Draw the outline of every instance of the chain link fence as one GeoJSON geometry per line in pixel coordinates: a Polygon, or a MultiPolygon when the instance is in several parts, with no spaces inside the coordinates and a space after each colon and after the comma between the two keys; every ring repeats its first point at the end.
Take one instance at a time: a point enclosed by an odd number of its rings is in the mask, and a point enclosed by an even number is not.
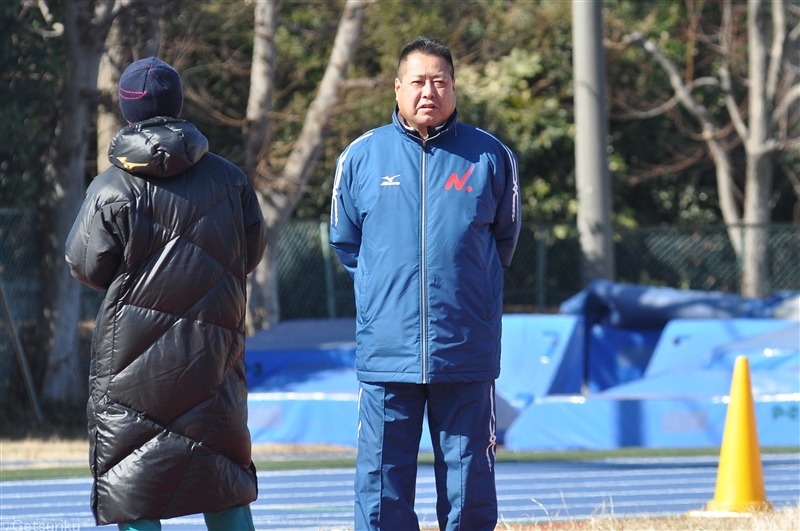
{"type": "MultiPolygon", "coordinates": [[[[8,304],[8,313],[4,305],[0,307],[0,400],[5,401],[11,392],[19,394],[23,392],[21,373],[17,366],[14,338],[16,334],[24,345],[26,336],[35,333],[36,324],[40,311],[40,280],[41,262],[38,241],[38,215],[35,211],[3,208],[0,212],[0,288],[8,304]]],[[[34,364],[33,371],[38,368],[34,364]]]]}
{"type": "MultiPolygon", "coordinates": [[[[740,264],[724,226],[621,229],[615,230],[615,255],[617,280],[622,282],[697,290],[711,290],[738,293],[740,289],[740,264]]],[[[281,319],[340,317],[356,315],[352,280],[328,245],[328,222],[294,221],[287,226],[279,243],[278,262],[281,319]]],[[[505,273],[505,308],[507,312],[552,313],[558,311],[559,304],[581,290],[579,235],[575,226],[524,224],[512,266],[505,273]]],[[[11,316],[23,338],[33,332],[40,312],[40,257],[38,243],[38,215],[32,211],[0,209],[0,281],[10,304],[11,316]]],[[[773,225],[768,226],[768,260],[770,268],[770,292],[785,290],[800,291],[800,232],[797,225],[773,225]]],[[[2,392],[12,383],[15,363],[9,316],[4,311],[0,317],[0,372],[3,381],[2,392]]],[[[102,295],[86,288],[80,313],[87,319],[93,319],[102,295]]],[[[34,361],[32,369],[37,373],[39,365],[34,361]]]]}
{"type": "MultiPolygon", "coordinates": [[[[669,227],[642,229],[628,229],[617,233],[615,248],[617,281],[630,283],[667,286],[683,289],[740,293],[741,263],[737,257],[725,226],[705,226],[701,227],[669,227]]],[[[767,261],[769,265],[769,293],[784,290],[800,291],[800,231],[797,225],[775,225],[764,226],[767,236],[767,261]]]]}
{"type": "MultiPolygon", "coordinates": [[[[617,282],[739,294],[741,265],[732,246],[725,226],[616,229],[614,237],[617,282]]],[[[279,245],[279,264],[281,319],[355,316],[352,280],[327,245],[327,223],[296,221],[287,228],[279,245]]],[[[555,313],[561,302],[582,290],[579,235],[575,226],[524,224],[512,265],[505,273],[505,307],[507,312],[555,313]]],[[[773,225],[767,227],[770,274],[769,291],[800,291],[800,231],[797,225],[773,225]]]]}

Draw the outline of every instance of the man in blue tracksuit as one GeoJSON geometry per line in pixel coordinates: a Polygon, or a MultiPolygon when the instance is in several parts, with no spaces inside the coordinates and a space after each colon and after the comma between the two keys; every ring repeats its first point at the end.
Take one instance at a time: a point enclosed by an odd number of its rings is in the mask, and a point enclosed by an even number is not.
{"type": "Polygon", "coordinates": [[[503,272],[510,264],[521,228],[518,170],[515,155],[493,135],[457,121],[454,68],[450,50],[438,40],[418,37],[401,50],[395,86],[397,104],[391,124],[367,132],[349,145],[337,160],[332,202],[330,242],[355,281],[357,316],[357,372],[360,384],[355,530],[409,531],[419,529],[414,504],[417,457],[426,407],[435,458],[438,521],[441,530],[494,530],[498,515],[494,477],[495,439],[494,380],[499,376],[503,272]]]}

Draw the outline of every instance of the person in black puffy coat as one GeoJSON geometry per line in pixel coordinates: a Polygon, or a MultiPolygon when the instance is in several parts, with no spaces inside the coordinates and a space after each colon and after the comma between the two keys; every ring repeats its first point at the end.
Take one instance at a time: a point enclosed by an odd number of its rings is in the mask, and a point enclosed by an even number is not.
{"type": "Polygon", "coordinates": [[[93,179],[67,241],[66,258],[74,277],[89,287],[106,291],[96,322],[92,344],[88,408],[91,469],[94,479],[90,505],[98,525],[118,523],[121,530],[160,530],[160,520],[203,512],[208,528],[229,531],[254,529],[249,504],[257,498],[256,470],[251,460],[251,441],[247,423],[247,387],[244,362],[247,275],[260,263],[265,247],[265,225],[255,192],[244,173],[230,162],[208,151],[208,141],[192,123],[178,118],[184,100],[180,76],[170,65],[152,57],[133,62],[121,76],[119,91],[122,111],[129,124],[115,135],[108,150],[112,166],[93,179]]]}

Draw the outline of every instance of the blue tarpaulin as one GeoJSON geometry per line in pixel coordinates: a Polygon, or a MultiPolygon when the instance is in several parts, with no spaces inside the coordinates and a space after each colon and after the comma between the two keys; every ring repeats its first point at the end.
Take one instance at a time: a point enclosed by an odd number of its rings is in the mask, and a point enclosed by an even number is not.
{"type": "MultiPolygon", "coordinates": [[[[496,401],[498,442],[513,450],[599,449],[629,446],[658,447],[718,446],[721,441],[734,360],[741,355],[749,358],[760,444],[778,446],[800,444],[800,328],[796,294],[783,293],[763,299],[747,299],[734,295],[612,283],[600,280],[562,305],[560,315],[504,314],[501,365],[496,401]]],[[[246,367],[249,389],[250,428],[254,442],[356,445],[358,384],[355,372],[355,318],[286,321],[246,339],[246,367]]],[[[431,450],[429,436],[425,427],[421,450],[431,450]]]]}
{"type": "MultiPolygon", "coordinates": [[[[593,282],[585,289],[563,303],[560,308],[561,314],[582,316],[586,342],[584,349],[586,386],[590,392],[599,392],[638,379],[646,372],[651,373],[655,370],[650,360],[662,332],[668,323],[677,319],[692,320],[705,319],[738,320],[742,319],[761,320],[772,317],[776,310],[788,299],[796,297],[796,293],[782,292],[763,299],[752,299],[732,294],[629,284],[598,280],[593,282]]],[[[692,350],[684,349],[680,358],[693,357],[692,350]]],[[[678,358],[669,358],[676,363],[678,358]]]]}
{"type": "Polygon", "coordinates": [[[561,304],[560,314],[583,315],[588,329],[596,323],[629,329],[662,329],[670,320],[679,319],[770,318],[782,302],[797,295],[791,292],[781,292],[766,298],[747,298],[733,294],[693,290],[682,290],[673,288],[617,283],[605,280],[596,280],[585,289],[561,304]]]}
{"type": "Polygon", "coordinates": [[[357,411],[358,383],[355,370],[355,318],[294,320],[282,322],[247,339],[245,356],[249,393],[248,401],[249,415],[248,425],[254,443],[332,444],[355,447],[357,435],[357,411]]]}

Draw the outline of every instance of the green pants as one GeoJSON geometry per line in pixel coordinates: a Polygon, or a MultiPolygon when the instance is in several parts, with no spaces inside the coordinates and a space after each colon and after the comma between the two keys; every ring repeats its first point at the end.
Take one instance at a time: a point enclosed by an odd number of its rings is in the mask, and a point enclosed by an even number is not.
{"type": "MultiPolygon", "coordinates": [[[[249,505],[232,508],[218,513],[203,513],[203,514],[208,531],[255,531],[251,511],[249,505]]],[[[138,520],[132,522],[122,523],[118,525],[120,531],[161,531],[161,524],[159,520],[138,520]]]]}

